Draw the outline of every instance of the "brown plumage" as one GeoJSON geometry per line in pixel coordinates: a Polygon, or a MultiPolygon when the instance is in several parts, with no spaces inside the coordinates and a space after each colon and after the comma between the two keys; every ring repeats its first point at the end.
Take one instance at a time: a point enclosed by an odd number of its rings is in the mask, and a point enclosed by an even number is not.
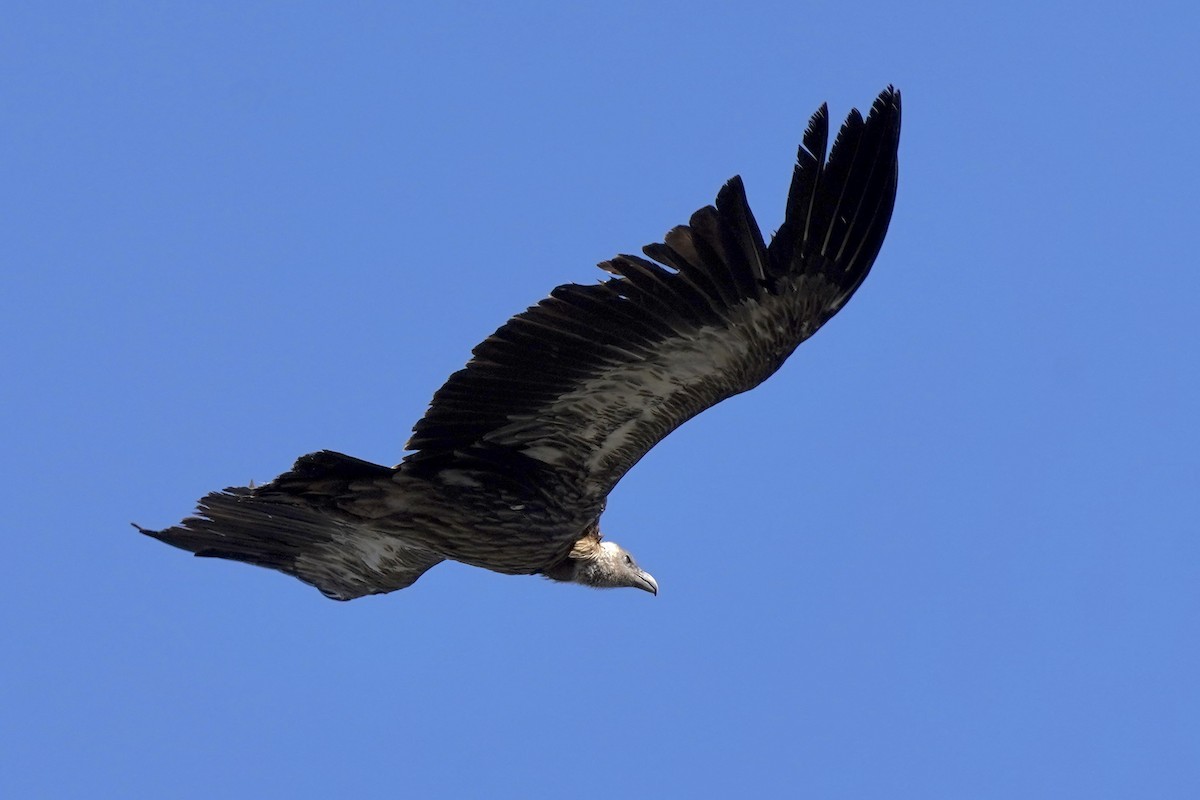
{"type": "Polygon", "coordinates": [[[692,416],[734,394],[749,390],[775,372],[796,347],[838,311],[864,280],[886,235],[896,191],[901,96],[890,87],[877,98],[867,119],[852,110],[826,159],[829,120],[824,106],[813,116],[798,154],[783,223],[767,246],[749,209],[740,177],[727,182],[712,205],[643,250],[653,261],[625,254],[599,265],[615,277],[595,285],[560,285],[549,297],[513,318],[473,350],[472,360],[439,390],[406,447],[412,451],[397,467],[385,467],[327,451],[302,456],[290,471],[261,487],[228,489],[202,498],[197,514],[164,531],[138,530],[195,554],[244,561],[291,574],[339,600],[405,588],[445,558],[509,574],[535,574],[596,587],[634,587],[657,593],[657,584],[621,547],[601,539],[598,521],[610,490],[651,447],[692,416]]]}

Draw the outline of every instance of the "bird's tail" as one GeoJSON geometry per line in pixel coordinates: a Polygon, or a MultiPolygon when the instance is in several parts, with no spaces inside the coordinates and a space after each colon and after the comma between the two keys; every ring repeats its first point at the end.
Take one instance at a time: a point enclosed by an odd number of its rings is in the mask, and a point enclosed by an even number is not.
{"type": "MultiPolygon", "coordinates": [[[[312,585],[333,599],[344,599],[406,587],[441,558],[425,553],[404,552],[410,570],[398,576],[392,571],[382,574],[378,563],[372,565],[364,556],[373,549],[365,540],[361,524],[351,508],[365,494],[377,491],[390,480],[393,469],[329,451],[322,451],[301,457],[290,471],[259,487],[235,487],[209,494],[199,501],[197,513],[173,527],[155,531],[134,525],[142,533],[199,556],[235,560],[281,571],[312,585]]],[[[393,549],[404,550],[398,543],[393,549]]]]}

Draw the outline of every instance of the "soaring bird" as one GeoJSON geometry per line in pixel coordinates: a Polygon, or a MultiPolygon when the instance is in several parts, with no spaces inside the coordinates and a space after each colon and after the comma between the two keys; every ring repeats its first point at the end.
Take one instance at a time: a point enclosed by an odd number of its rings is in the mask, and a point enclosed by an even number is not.
{"type": "Polygon", "coordinates": [[[826,105],[812,116],[799,149],[781,226],[766,245],[737,176],[728,181],[711,204],[643,250],[647,258],[624,254],[598,265],[612,276],[594,285],[566,284],[506,323],[473,350],[473,358],[438,390],[405,447],[410,451],[396,467],[383,466],[326,450],[300,457],[289,471],[263,486],[228,488],[201,498],[196,515],[158,532],[135,526],[145,534],[198,555],[244,561],[291,575],[342,601],[405,588],[446,558],[506,574],[534,574],[593,587],[633,587],[657,594],[658,584],[623,547],[601,538],[599,519],[612,488],[656,443],[699,412],[761,383],[845,304],[866,277],[881,247],[895,202],[901,97],[891,86],[879,95],[866,118],[852,109],[827,155],[829,125],[826,105]]]}

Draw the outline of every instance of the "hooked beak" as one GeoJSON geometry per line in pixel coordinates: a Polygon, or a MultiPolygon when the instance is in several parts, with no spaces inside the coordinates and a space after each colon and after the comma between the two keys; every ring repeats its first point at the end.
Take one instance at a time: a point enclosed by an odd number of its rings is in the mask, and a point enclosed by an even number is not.
{"type": "Polygon", "coordinates": [[[646,572],[640,570],[635,577],[635,587],[650,592],[656,596],[658,592],[658,585],[653,576],[646,572]]]}

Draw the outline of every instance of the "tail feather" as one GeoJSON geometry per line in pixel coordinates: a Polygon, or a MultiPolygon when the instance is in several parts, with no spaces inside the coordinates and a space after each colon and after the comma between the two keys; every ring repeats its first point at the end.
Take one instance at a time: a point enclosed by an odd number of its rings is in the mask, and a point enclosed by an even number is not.
{"type": "Polygon", "coordinates": [[[301,457],[289,472],[258,488],[236,487],[209,494],[200,500],[196,514],[167,529],[153,530],[134,524],[141,533],[199,556],[239,561],[281,571],[315,587],[331,598],[343,600],[368,594],[388,592],[407,587],[442,557],[367,528],[350,510],[361,488],[391,477],[392,469],[329,451],[322,451],[301,457]]]}

